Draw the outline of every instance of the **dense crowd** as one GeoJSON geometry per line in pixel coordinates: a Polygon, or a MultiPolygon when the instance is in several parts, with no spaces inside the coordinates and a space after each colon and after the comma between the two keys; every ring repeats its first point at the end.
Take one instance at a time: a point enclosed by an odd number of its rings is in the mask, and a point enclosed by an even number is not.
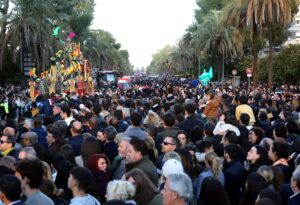
{"type": "Polygon", "coordinates": [[[29,90],[21,86],[6,85],[0,87],[0,129],[1,133],[0,146],[1,153],[0,164],[0,198],[2,204],[27,205],[96,205],[100,204],[175,205],[187,204],[208,205],[300,205],[300,85],[276,85],[270,90],[263,83],[255,87],[243,83],[238,87],[213,83],[203,87],[177,81],[146,81],[140,80],[135,82],[133,88],[128,90],[101,90],[91,95],[78,96],[76,92],[60,94],[39,94],[34,101],[29,100],[29,90]]]}

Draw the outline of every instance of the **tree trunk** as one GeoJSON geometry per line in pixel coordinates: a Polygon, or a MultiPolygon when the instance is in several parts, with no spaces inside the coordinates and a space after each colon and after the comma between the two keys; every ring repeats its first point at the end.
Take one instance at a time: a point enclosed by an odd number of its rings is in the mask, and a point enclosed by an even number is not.
{"type": "Polygon", "coordinates": [[[268,65],[268,85],[270,90],[272,90],[273,80],[273,75],[272,64],[273,52],[273,48],[272,50],[273,46],[273,25],[271,21],[269,24],[269,48],[268,65]]]}
{"type": "Polygon", "coordinates": [[[257,52],[257,25],[255,22],[253,25],[252,43],[252,47],[253,63],[252,65],[253,69],[253,82],[254,86],[257,86],[258,77],[257,64],[258,55],[257,52]]]}
{"type": "Polygon", "coordinates": [[[9,0],[6,0],[3,2],[4,6],[2,9],[2,22],[1,26],[0,43],[0,71],[4,70],[3,69],[3,65],[4,51],[6,47],[6,41],[5,43],[6,33],[7,20],[7,16],[9,5],[9,0]]]}
{"type": "Polygon", "coordinates": [[[45,48],[42,48],[42,67],[46,70],[47,70],[46,65],[46,53],[45,48]]]}
{"type": "Polygon", "coordinates": [[[219,56],[217,59],[217,68],[218,76],[217,74],[218,78],[218,81],[222,80],[221,79],[222,65],[222,56],[219,56]]]}
{"type": "Polygon", "coordinates": [[[35,58],[36,66],[37,71],[40,71],[38,73],[40,74],[41,71],[42,73],[43,69],[44,68],[41,69],[39,60],[38,49],[38,44],[36,43],[34,43],[33,50],[34,50],[34,54],[35,58]]]}

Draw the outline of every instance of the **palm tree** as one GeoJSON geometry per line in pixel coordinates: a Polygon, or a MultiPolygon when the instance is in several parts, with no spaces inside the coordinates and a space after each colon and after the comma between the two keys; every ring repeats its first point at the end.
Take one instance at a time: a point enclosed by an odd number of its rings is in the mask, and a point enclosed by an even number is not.
{"type": "Polygon", "coordinates": [[[268,37],[269,43],[269,47],[268,70],[268,82],[269,88],[272,88],[273,80],[272,60],[273,56],[273,41],[274,37],[273,28],[274,22],[281,24],[282,26],[286,26],[290,23],[291,19],[291,9],[290,5],[289,0],[271,0],[273,1],[265,0],[249,0],[248,7],[247,16],[247,20],[250,25],[253,29],[253,32],[257,32],[257,28],[261,30],[267,26],[269,35],[268,37]]]}
{"type": "MultiPolygon", "coordinates": [[[[206,16],[202,24],[198,25],[197,30],[193,34],[191,42],[198,56],[200,56],[201,52],[202,51],[216,55],[219,59],[222,58],[223,62],[222,61],[223,66],[218,66],[224,68],[224,57],[237,57],[241,55],[243,51],[242,46],[243,39],[240,33],[235,28],[231,27],[226,27],[222,26],[223,12],[213,10],[206,16]]],[[[220,78],[220,72],[218,72],[218,81],[220,78]]]]}
{"type": "Polygon", "coordinates": [[[8,19],[10,15],[8,13],[9,4],[9,0],[5,0],[1,2],[1,18],[0,22],[1,22],[0,28],[1,28],[0,38],[0,70],[2,70],[3,54],[4,50],[4,48],[7,46],[4,43],[5,38],[7,29],[6,28],[8,23],[8,19]],[[3,49],[3,52],[1,52],[2,51],[3,49]]]}
{"type": "MultiPolygon", "coordinates": [[[[32,52],[33,56],[38,68],[40,68],[41,62],[45,62],[45,58],[49,58],[50,54],[52,27],[45,19],[51,19],[56,18],[56,13],[52,6],[50,1],[26,0],[14,0],[13,2],[15,7],[13,8],[11,17],[9,21],[6,26],[7,33],[3,42],[3,45],[7,45],[9,43],[14,51],[18,48],[24,49],[25,46],[28,50],[32,52]]],[[[2,56],[6,46],[2,46],[0,52],[0,56],[2,56]]],[[[2,68],[2,61],[0,61],[0,71],[2,68]]],[[[22,70],[22,64],[21,67],[22,70]]]]}
{"type": "Polygon", "coordinates": [[[170,63],[175,70],[180,70],[182,71],[189,68],[193,68],[194,60],[194,55],[192,51],[184,41],[185,40],[181,39],[178,44],[176,48],[170,55],[170,63]]]}
{"type": "Polygon", "coordinates": [[[95,30],[90,32],[89,37],[83,42],[83,46],[82,48],[85,55],[88,59],[94,66],[104,70],[107,69],[124,71],[125,68],[131,65],[127,65],[130,64],[128,59],[129,55],[123,52],[121,53],[120,49],[121,45],[117,43],[110,33],[102,30],[95,30]]]}

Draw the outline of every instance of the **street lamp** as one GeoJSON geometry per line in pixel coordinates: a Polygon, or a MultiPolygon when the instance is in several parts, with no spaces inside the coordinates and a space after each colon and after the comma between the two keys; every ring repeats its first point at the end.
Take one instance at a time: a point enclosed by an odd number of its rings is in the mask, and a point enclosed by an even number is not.
{"type": "Polygon", "coordinates": [[[222,83],[223,85],[225,80],[224,77],[224,52],[222,52],[222,83]]]}

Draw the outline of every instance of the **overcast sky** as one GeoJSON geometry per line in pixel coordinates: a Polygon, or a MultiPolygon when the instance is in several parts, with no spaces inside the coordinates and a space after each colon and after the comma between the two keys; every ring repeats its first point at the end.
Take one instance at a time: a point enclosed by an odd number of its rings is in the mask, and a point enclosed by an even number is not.
{"type": "Polygon", "coordinates": [[[150,64],[152,57],[150,56],[168,44],[175,45],[185,32],[185,30],[194,20],[194,9],[196,9],[196,0],[95,0],[96,4],[94,15],[94,19],[92,27],[94,29],[102,29],[111,33],[117,41],[122,44],[122,49],[127,49],[129,52],[131,64],[136,68],[146,67],[150,64]]]}

